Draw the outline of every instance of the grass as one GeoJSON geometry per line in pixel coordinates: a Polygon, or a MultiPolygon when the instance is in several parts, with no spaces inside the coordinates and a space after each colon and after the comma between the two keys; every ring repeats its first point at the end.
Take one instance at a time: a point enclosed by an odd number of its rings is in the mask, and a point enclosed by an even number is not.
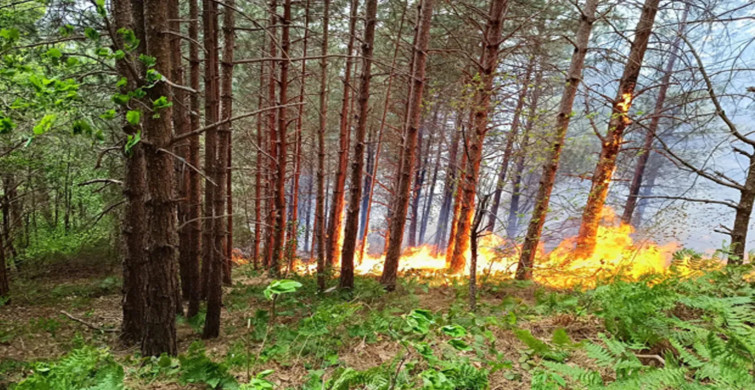
{"type": "MultiPolygon", "coordinates": [[[[246,266],[235,269],[234,283],[224,298],[223,331],[219,339],[199,341],[203,317],[178,320],[179,357],[141,358],[136,351],[119,346],[114,334],[91,330],[59,314],[62,309],[104,328],[119,325],[119,280],[112,276],[112,269],[75,278],[36,277],[14,281],[15,292],[22,286],[27,299],[15,299],[11,307],[0,307],[0,386],[46,380],[58,368],[85,362],[82,375],[123,382],[127,388],[142,389],[162,388],[333,389],[366,388],[372,389],[603,388],[739,388],[753,378],[755,289],[746,276],[751,269],[733,269],[706,273],[696,278],[647,279],[637,282],[614,282],[589,291],[555,291],[526,282],[491,280],[481,287],[478,310],[471,314],[466,306],[468,289],[463,281],[413,278],[402,279],[397,292],[385,293],[374,278],[358,277],[354,292],[317,293],[314,277],[296,277],[302,287],[277,297],[275,321],[270,318],[270,302],[263,294],[271,281],[246,266]]],[[[68,384],[79,379],[60,376],[68,384]]]]}

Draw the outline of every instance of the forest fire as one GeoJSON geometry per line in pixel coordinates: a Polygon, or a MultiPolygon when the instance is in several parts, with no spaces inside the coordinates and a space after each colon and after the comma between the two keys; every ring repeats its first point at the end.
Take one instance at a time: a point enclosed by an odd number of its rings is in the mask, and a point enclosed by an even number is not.
{"type": "MultiPolygon", "coordinates": [[[[542,246],[539,248],[534,273],[534,280],[543,285],[555,288],[593,288],[600,280],[628,279],[635,280],[644,275],[668,273],[672,260],[672,255],[680,246],[674,242],[662,245],[651,242],[636,242],[632,237],[634,230],[633,226],[618,222],[612,209],[606,208],[598,231],[596,248],[592,255],[584,259],[576,258],[573,254],[576,237],[571,237],[564,240],[554,249],[546,253],[542,246]]],[[[513,277],[519,258],[519,246],[508,243],[502,237],[492,234],[486,234],[480,239],[476,273],[483,278],[488,277],[509,278],[513,277]]],[[[447,267],[445,252],[436,250],[431,244],[405,249],[399,265],[399,272],[404,274],[417,273],[430,276],[444,273],[447,267]]],[[[355,272],[362,275],[380,275],[385,260],[384,255],[371,255],[367,249],[361,264],[356,265],[355,272]]],[[[295,264],[296,272],[315,273],[315,260],[295,264]]],[[[676,270],[677,274],[686,275],[693,273],[692,266],[687,262],[682,262],[676,270]]],[[[465,272],[455,275],[444,275],[449,278],[463,278],[469,274],[468,265],[465,272]]],[[[467,253],[467,260],[471,256],[467,253]]]]}

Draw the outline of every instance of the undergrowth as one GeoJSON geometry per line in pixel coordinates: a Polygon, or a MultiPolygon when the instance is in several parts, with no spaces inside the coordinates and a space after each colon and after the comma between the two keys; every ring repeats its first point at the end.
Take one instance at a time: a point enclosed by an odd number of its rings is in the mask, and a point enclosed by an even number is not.
{"type": "MultiPolygon", "coordinates": [[[[481,289],[478,311],[471,313],[466,306],[468,288],[458,281],[443,287],[433,287],[417,278],[405,279],[396,293],[386,293],[372,278],[358,278],[354,291],[319,293],[314,278],[303,277],[271,283],[237,283],[224,300],[230,319],[224,325],[226,347],[218,354],[216,344],[192,342],[179,357],[114,356],[106,349],[82,345],[54,362],[3,362],[31,373],[10,388],[21,389],[119,389],[127,384],[144,389],[167,383],[211,389],[374,389],[479,390],[492,388],[573,389],[755,389],[753,365],[755,358],[755,287],[747,278],[753,268],[742,267],[702,272],[693,277],[648,278],[632,282],[617,280],[588,291],[554,291],[512,281],[488,281],[481,289]]],[[[60,320],[35,319],[26,326],[55,336],[60,320]]],[[[203,321],[201,316],[179,322],[199,333],[203,321]]],[[[251,280],[263,280],[244,267],[237,272],[251,280]]]]}

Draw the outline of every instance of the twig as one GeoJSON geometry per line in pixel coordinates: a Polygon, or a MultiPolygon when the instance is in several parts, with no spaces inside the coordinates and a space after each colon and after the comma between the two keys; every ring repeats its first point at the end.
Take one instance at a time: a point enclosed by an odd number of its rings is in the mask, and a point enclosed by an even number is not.
{"type": "Polygon", "coordinates": [[[638,358],[642,358],[653,359],[658,361],[665,366],[666,365],[665,361],[661,356],[657,355],[650,355],[636,354],[634,355],[638,358]]]}
{"type": "Polygon", "coordinates": [[[78,318],[63,310],[59,312],[64,315],[70,319],[74,321],[82,324],[88,327],[88,328],[102,332],[118,332],[118,330],[116,329],[107,329],[99,327],[88,322],[78,318]]]}

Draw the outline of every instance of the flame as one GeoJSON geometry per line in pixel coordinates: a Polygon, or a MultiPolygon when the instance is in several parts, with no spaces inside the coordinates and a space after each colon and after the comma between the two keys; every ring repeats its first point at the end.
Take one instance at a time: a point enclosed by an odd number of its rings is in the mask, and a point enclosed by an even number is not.
{"type": "Polygon", "coordinates": [[[616,105],[621,114],[621,119],[626,125],[630,125],[631,121],[627,115],[628,112],[631,106],[633,97],[632,93],[627,92],[627,93],[622,94],[622,99],[616,105]]]}
{"type": "MultiPolygon", "coordinates": [[[[685,258],[672,261],[673,253],[681,247],[675,242],[662,245],[651,242],[637,242],[633,239],[634,227],[618,221],[612,209],[605,207],[596,239],[595,252],[588,258],[576,258],[573,254],[577,237],[567,238],[554,249],[547,253],[540,245],[533,272],[535,282],[553,288],[593,288],[601,281],[621,280],[635,280],[647,274],[671,275],[689,277],[702,274],[705,269],[721,267],[722,263],[685,258]]],[[[520,247],[494,234],[486,234],[481,239],[478,246],[477,277],[513,278],[519,258],[520,247]]],[[[469,273],[469,261],[464,274],[448,275],[444,251],[436,251],[432,244],[405,249],[399,263],[399,273],[404,274],[441,275],[445,278],[465,278],[469,273]]],[[[355,265],[355,274],[380,276],[385,259],[383,255],[372,255],[366,247],[361,264],[355,265]]],[[[315,273],[317,261],[298,259],[294,265],[294,271],[304,274],[315,273]]],[[[468,261],[471,255],[467,252],[468,261]]]]}

